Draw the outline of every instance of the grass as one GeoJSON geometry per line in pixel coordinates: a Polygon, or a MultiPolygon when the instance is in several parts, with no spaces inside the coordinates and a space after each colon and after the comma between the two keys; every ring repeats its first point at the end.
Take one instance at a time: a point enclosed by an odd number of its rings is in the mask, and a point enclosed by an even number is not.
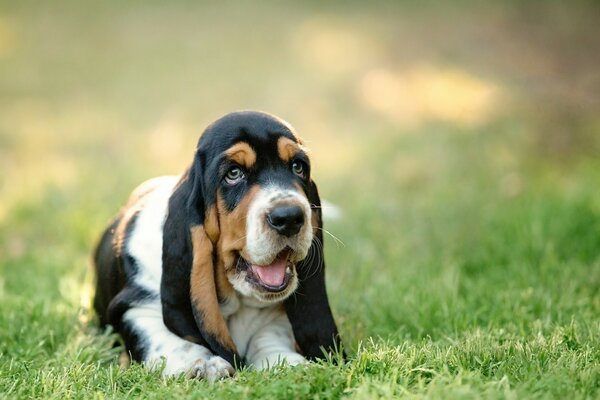
{"type": "Polygon", "coordinates": [[[315,2],[201,5],[187,2],[67,3],[59,5],[0,2],[0,231],[0,398],[223,398],[585,398],[600,398],[600,133],[597,61],[591,49],[598,45],[597,5],[591,2],[479,3],[462,2],[452,8],[434,2],[322,5],[315,2]],[[266,109],[291,121],[311,146],[321,194],[344,209],[344,218],[325,225],[341,242],[326,238],[329,295],[350,357],[346,363],[320,362],[297,368],[263,372],[241,371],[235,378],[217,383],[163,378],[136,365],[121,371],[110,332],[98,332],[89,304],[91,281],[88,258],[98,234],[135,185],[150,176],[179,173],[190,160],[195,141],[205,125],[219,115],[238,108],[266,109]]]}

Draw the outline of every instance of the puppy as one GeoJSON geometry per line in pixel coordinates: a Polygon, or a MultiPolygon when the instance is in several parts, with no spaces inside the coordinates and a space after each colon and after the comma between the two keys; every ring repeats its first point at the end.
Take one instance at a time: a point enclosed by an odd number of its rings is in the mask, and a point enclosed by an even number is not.
{"type": "Polygon", "coordinates": [[[309,156],[289,124],[269,114],[248,111],[228,114],[210,125],[200,138],[191,164],[180,177],[161,177],[145,182],[134,191],[127,203],[103,234],[95,252],[94,260],[97,282],[94,306],[102,326],[111,325],[122,337],[130,357],[152,369],[161,368],[164,376],[183,374],[212,380],[233,375],[235,367],[246,366],[260,370],[282,362],[292,365],[323,357],[340,348],[340,337],[330,309],[325,286],[321,209],[317,187],[312,179],[309,156]]]}

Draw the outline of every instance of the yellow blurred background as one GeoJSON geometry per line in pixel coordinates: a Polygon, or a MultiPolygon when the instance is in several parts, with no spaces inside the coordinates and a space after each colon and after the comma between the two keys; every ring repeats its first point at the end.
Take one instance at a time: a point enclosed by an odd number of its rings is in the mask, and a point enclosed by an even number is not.
{"type": "Polygon", "coordinates": [[[142,158],[146,165],[124,165],[154,174],[179,172],[188,162],[196,139],[208,122],[234,109],[259,109],[274,113],[291,122],[312,147],[319,175],[335,176],[362,159],[372,141],[385,141],[389,135],[426,135],[432,124],[452,125],[461,133],[485,133],[486,127],[508,116],[533,131],[531,138],[559,152],[580,138],[562,126],[573,120],[589,121],[597,132],[600,93],[598,8],[594,3],[534,2],[445,3],[437,2],[350,2],[334,4],[307,2],[138,2],[3,2],[0,6],[0,167],[2,171],[2,216],[22,190],[31,194],[48,182],[65,187],[77,183],[83,167],[101,171],[114,166],[114,159],[142,158]]]}

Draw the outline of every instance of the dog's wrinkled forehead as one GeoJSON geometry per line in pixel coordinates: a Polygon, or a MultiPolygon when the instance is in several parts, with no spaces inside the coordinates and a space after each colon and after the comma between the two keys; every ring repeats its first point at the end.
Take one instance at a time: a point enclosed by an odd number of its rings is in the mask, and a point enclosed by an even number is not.
{"type": "Polygon", "coordinates": [[[296,178],[290,169],[291,163],[295,157],[302,157],[302,161],[308,166],[308,158],[301,148],[291,126],[283,120],[266,113],[250,111],[243,111],[229,114],[216,121],[207,128],[200,138],[198,145],[198,151],[203,155],[204,173],[205,180],[212,188],[213,194],[220,187],[228,204],[228,208],[233,208],[240,201],[244,194],[251,185],[268,186],[276,186],[293,189],[303,186],[304,182],[296,178]],[[248,180],[242,185],[232,188],[222,187],[221,182],[224,175],[233,164],[243,167],[248,180]]]}

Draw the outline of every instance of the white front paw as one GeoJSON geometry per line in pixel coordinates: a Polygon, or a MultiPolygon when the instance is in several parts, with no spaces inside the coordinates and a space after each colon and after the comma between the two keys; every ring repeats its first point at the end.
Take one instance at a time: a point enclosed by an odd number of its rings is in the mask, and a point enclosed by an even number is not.
{"type": "Polygon", "coordinates": [[[292,354],[289,354],[284,357],[284,361],[287,365],[292,366],[302,364],[307,362],[306,358],[299,354],[295,353],[290,353],[292,354]]]}
{"type": "Polygon", "coordinates": [[[234,369],[229,362],[218,356],[214,356],[207,360],[202,358],[197,360],[189,371],[187,375],[190,378],[206,379],[210,382],[214,382],[216,380],[232,376],[234,373],[234,369]]]}
{"type": "Polygon", "coordinates": [[[278,365],[282,365],[293,366],[301,364],[308,362],[303,356],[297,353],[279,353],[277,354],[270,355],[257,362],[254,366],[256,369],[261,370],[267,369],[278,365]]]}

